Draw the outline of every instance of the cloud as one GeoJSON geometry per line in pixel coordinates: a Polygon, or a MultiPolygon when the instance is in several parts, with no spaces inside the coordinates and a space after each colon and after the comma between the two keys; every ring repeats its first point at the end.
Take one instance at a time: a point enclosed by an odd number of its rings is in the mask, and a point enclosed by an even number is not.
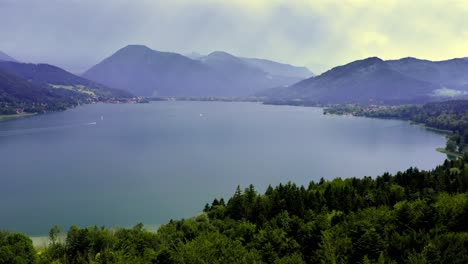
{"type": "Polygon", "coordinates": [[[207,53],[216,50],[224,50],[238,55],[273,59],[299,65],[306,65],[318,73],[330,67],[364,57],[375,56],[388,59],[410,56],[436,60],[468,56],[468,2],[460,0],[416,0],[412,1],[396,0],[283,0],[234,0],[230,1],[210,0],[8,0],[0,0],[0,29],[1,35],[0,50],[24,61],[53,63],[77,71],[83,70],[127,44],[138,43],[147,45],[154,49],[184,53],[192,51],[207,53]]]}

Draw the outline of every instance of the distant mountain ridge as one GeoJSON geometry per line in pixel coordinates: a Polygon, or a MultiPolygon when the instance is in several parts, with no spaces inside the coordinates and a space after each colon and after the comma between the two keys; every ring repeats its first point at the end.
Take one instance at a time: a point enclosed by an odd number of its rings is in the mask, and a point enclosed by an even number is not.
{"type": "MultiPolygon", "coordinates": [[[[288,68],[286,64],[278,64],[268,61],[262,61],[254,63],[246,59],[237,57],[225,52],[217,51],[205,56],[195,53],[189,54],[193,59],[184,56],[176,53],[156,51],[142,45],[129,45],[121,49],[91,68],[83,74],[84,77],[113,87],[129,91],[137,95],[148,96],[191,96],[195,97],[212,96],[247,96],[272,87],[290,85],[304,78],[293,76],[282,76],[269,73],[257,65],[269,65],[270,68],[281,67],[288,68]]],[[[302,75],[305,69],[301,69],[302,75]]]]}
{"type": "MultiPolygon", "coordinates": [[[[286,77],[304,79],[309,78],[315,75],[306,67],[302,67],[274,61],[265,59],[252,58],[244,57],[239,57],[235,56],[248,64],[254,67],[258,68],[271,75],[274,75],[286,77]]],[[[183,55],[195,60],[199,60],[206,56],[201,54],[197,52],[192,52],[183,55]]],[[[216,51],[212,53],[224,53],[233,56],[233,55],[226,52],[220,51],[216,51]]]]}
{"type": "Polygon", "coordinates": [[[215,51],[206,56],[200,57],[198,60],[212,69],[225,80],[225,85],[236,91],[237,95],[247,96],[272,87],[291,84],[297,81],[299,79],[287,80],[279,76],[275,76],[252,64],[240,58],[226,52],[219,51],[215,51]]]}
{"type": "Polygon", "coordinates": [[[17,62],[17,60],[1,51],[0,52],[0,61],[8,61],[17,62]]]}
{"type": "Polygon", "coordinates": [[[435,61],[423,60],[409,57],[396,60],[385,61],[392,69],[413,78],[430,82],[441,86],[441,88],[455,89],[468,90],[468,60],[461,58],[459,58],[441,61],[435,61]]]}
{"type": "Polygon", "coordinates": [[[279,102],[295,100],[297,102],[303,101],[321,103],[399,103],[425,102],[437,99],[437,90],[444,89],[463,92],[468,89],[468,61],[461,59],[457,59],[435,62],[410,58],[386,61],[376,57],[355,61],[342,66],[336,67],[318,76],[301,81],[290,87],[273,89],[261,94],[270,100],[279,102]]]}
{"type": "Polygon", "coordinates": [[[315,75],[306,67],[301,67],[283,63],[273,61],[264,59],[252,58],[241,58],[246,62],[257,67],[270,74],[279,76],[290,77],[294,77],[302,79],[313,77],[315,75]]]}
{"type": "Polygon", "coordinates": [[[235,85],[241,87],[248,87],[246,94],[252,95],[259,91],[274,87],[291,85],[306,78],[314,76],[315,75],[305,67],[298,67],[263,59],[249,58],[238,57],[223,51],[216,51],[197,59],[224,75],[228,79],[232,79],[237,82],[235,85]]]}

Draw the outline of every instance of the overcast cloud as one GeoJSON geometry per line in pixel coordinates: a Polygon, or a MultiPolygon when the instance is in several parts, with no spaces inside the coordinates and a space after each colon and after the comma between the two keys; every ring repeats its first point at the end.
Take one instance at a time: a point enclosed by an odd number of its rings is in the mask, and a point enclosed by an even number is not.
{"type": "Polygon", "coordinates": [[[24,62],[45,62],[61,66],[73,72],[83,71],[127,44],[143,44],[157,50],[187,53],[194,51],[205,54],[219,49],[241,56],[265,58],[298,65],[303,65],[318,73],[334,66],[365,57],[378,56],[384,59],[392,59],[410,56],[434,60],[468,56],[468,1],[394,0],[349,0],[323,1],[287,0],[283,1],[267,0],[152,0],[0,0],[0,50],[24,62]]]}

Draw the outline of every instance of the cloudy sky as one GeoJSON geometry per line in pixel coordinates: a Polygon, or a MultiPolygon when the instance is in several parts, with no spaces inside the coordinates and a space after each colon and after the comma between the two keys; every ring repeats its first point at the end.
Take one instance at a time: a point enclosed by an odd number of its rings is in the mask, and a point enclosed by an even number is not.
{"type": "Polygon", "coordinates": [[[369,56],[377,56],[387,60],[409,56],[434,60],[468,56],[468,1],[462,0],[322,0],[175,0],[0,0],[0,50],[22,61],[33,62],[46,62],[61,66],[73,72],[83,71],[127,44],[143,44],[157,50],[187,53],[194,51],[205,54],[219,49],[236,55],[265,58],[308,67],[314,72],[319,73],[331,67],[369,56]]]}

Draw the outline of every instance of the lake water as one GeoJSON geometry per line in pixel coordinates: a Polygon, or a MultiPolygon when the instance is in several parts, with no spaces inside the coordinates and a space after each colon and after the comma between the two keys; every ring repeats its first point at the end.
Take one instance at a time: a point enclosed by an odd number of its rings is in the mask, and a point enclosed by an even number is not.
{"type": "Polygon", "coordinates": [[[0,227],[33,235],[44,235],[56,223],[66,231],[71,224],[80,225],[131,226],[139,222],[154,225],[164,223],[171,219],[188,218],[202,211],[205,204],[217,197],[230,197],[238,184],[243,188],[252,183],[262,193],[269,184],[291,181],[306,185],[312,180],[369,175],[376,176],[388,171],[393,173],[414,166],[423,169],[430,169],[443,162],[446,156],[434,150],[445,145],[444,136],[402,121],[323,115],[320,108],[263,105],[254,103],[198,102],[154,102],[149,104],[103,104],[89,105],[66,111],[10,121],[0,122],[0,227]]]}

